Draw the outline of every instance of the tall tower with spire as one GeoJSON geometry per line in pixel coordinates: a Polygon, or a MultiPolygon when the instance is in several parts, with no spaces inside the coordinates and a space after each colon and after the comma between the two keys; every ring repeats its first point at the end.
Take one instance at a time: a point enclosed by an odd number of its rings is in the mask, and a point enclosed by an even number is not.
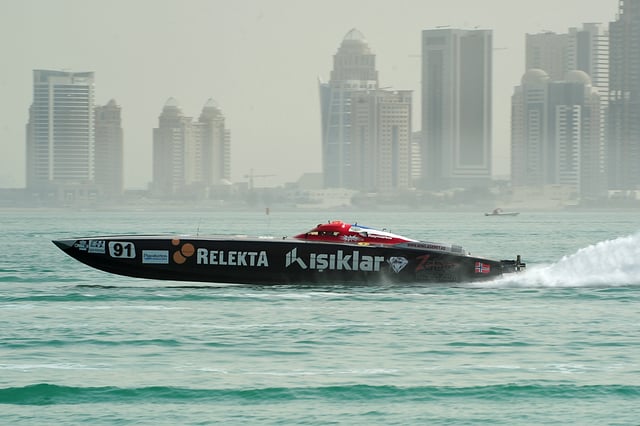
{"type": "Polygon", "coordinates": [[[354,95],[360,92],[374,91],[378,89],[378,74],[375,64],[375,56],[371,51],[365,38],[359,30],[353,28],[345,35],[339,48],[333,59],[333,69],[328,83],[320,83],[320,91],[322,118],[322,152],[324,183],[326,188],[353,188],[350,169],[352,165],[351,152],[353,119],[352,114],[352,104],[354,95]]]}

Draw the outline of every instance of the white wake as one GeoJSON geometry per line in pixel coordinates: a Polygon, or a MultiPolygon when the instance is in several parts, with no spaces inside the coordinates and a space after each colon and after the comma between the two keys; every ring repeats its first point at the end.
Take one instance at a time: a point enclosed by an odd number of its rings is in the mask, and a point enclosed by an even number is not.
{"type": "Polygon", "coordinates": [[[519,274],[509,274],[498,280],[488,283],[489,286],[538,287],[560,287],[617,286],[640,285],[640,233],[632,235],[600,242],[581,249],[571,255],[565,256],[557,262],[549,265],[528,266],[526,272],[519,274]]]}

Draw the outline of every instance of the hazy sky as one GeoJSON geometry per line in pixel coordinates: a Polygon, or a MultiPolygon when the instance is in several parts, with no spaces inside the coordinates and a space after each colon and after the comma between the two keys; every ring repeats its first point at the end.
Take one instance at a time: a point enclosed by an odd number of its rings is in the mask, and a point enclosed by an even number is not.
{"type": "Polygon", "coordinates": [[[273,185],[296,180],[303,171],[321,172],[321,134],[317,78],[328,80],[334,56],[346,32],[355,27],[363,33],[375,55],[381,86],[414,91],[413,130],[420,129],[420,31],[440,26],[494,30],[494,174],[509,174],[510,97],[524,72],[524,34],[545,31],[564,32],[585,22],[608,22],[616,18],[618,0],[436,0],[174,0],[0,0],[0,187],[22,187],[25,183],[25,127],[32,98],[32,69],[59,69],[95,72],[96,103],[101,106],[113,98],[121,105],[125,142],[125,188],[144,188],[151,179],[152,133],[166,99],[175,96],[187,116],[198,117],[208,97],[218,101],[232,133],[232,181],[242,181],[252,168],[255,174],[272,174],[276,176],[255,181],[257,185],[273,185]]]}

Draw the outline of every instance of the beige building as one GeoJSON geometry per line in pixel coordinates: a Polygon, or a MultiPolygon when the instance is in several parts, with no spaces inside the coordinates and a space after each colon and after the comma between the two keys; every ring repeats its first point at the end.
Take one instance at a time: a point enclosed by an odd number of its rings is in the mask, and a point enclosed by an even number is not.
{"type": "Polygon", "coordinates": [[[115,100],[110,100],[106,105],[95,108],[95,182],[101,190],[106,198],[120,197],[123,193],[123,131],[121,123],[121,107],[116,104],[115,100]]]}
{"type": "Polygon", "coordinates": [[[213,187],[227,184],[230,177],[230,132],[225,126],[225,119],[220,110],[212,99],[206,102],[198,121],[194,122],[191,117],[185,117],[175,98],[170,98],[166,103],[159,118],[159,126],[153,130],[153,178],[152,189],[155,196],[170,197],[208,197],[213,187]]]}
{"type": "Polygon", "coordinates": [[[230,132],[225,125],[225,118],[216,102],[210,98],[205,105],[197,122],[193,123],[194,135],[199,156],[194,158],[194,169],[198,170],[198,175],[195,181],[199,181],[208,187],[219,185],[230,181],[230,132]]]}
{"type": "Polygon", "coordinates": [[[411,127],[412,91],[393,91],[381,90],[354,93],[352,107],[351,167],[350,171],[353,188],[368,192],[385,193],[409,188],[412,184],[411,173],[411,127]]]}
{"type": "Polygon", "coordinates": [[[152,192],[158,196],[171,197],[177,195],[183,191],[186,185],[187,177],[186,157],[192,143],[191,130],[191,117],[185,117],[178,103],[174,98],[169,98],[165,104],[159,119],[159,126],[153,130],[153,173],[152,192]]]}
{"type": "Polygon", "coordinates": [[[33,102],[29,111],[29,121],[27,125],[27,187],[33,191],[40,191],[61,186],[86,185],[94,181],[94,72],[73,72],[49,70],[33,70],[33,102]]]}

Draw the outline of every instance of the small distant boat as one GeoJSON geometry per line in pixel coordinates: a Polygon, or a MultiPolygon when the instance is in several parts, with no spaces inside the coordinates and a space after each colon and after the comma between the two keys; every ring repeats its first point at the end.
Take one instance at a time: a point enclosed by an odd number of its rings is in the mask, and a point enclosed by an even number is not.
{"type": "Polygon", "coordinates": [[[506,212],[504,211],[500,208],[496,208],[490,213],[485,213],[485,216],[515,216],[519,215],[519,212],[506,212]]]}

